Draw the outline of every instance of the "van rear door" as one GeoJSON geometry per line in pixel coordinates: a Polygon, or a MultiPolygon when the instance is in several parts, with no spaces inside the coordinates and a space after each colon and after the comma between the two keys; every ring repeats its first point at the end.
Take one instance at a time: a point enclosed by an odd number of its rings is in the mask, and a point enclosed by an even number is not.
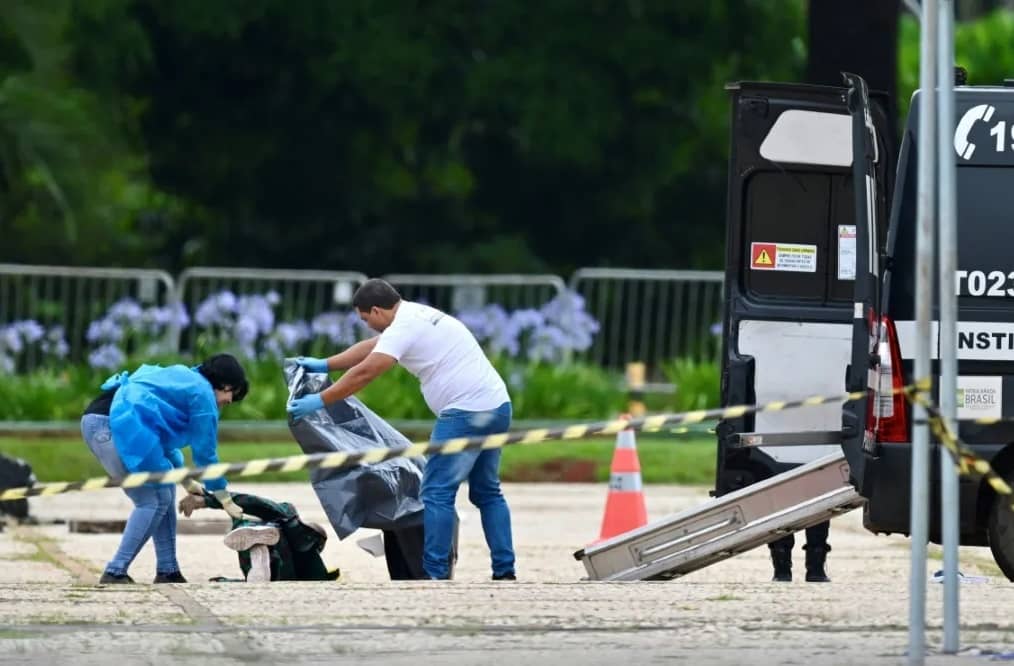
{"type": "MultiPolygon", "coordinates": [[[[868,402],[880,400],[881,387],[890,388],[890,381],[882,382],[881,335],[881,283],[880,256],[885,235],[882,230],[887,202],[876,167],[880,157],[877,130],[873,122],[868,90],[865,81],[856,74],[844,74],[848,89],[847,97],[852,126],[852,137],[855,231],[856,238],[855,275],[853,298],[851,354],[846,379],[846,391],[851,392],[864,392],[864,397],[846,404],[842,412],[842,448],[850,467],[852,482],[861,492],[867,463],[876,453],[874,438],[875,424],[867,424],[868,402]]],[[[883,399],[892,399],[893,395],[889,391],[883,399]]]]}
{"type": "MultiPolygon", "coordinates": [[[[730,86],[732,111],[727,218],[727,245],[722,373],[722,404],[764,402],[843,393],[846,385],[846,369],[852,361],[855,278],[860,267],[858,255],[870,252],[856,229],[853,163],[853,119],[849,114],[846,88],[793,84],[741,82],[730,86]]],[[[819,407],[767,412],[722,422],[720,426],[716,494],[722,494],[838,449],[842,419],[840,404],[830,404],[819,407]],[[773,434],[808,433],[813,439],[792,436],[793,446],[742,446],[742,433],[773,434]]],[[[878,130],[874,162],[877,177],[872,180],[878,217],[886,213],[885,185],[890,178],[891,154],[878,130]]],[[[886,98],[873,95],[870,122],[879,129],[887,126],[886,98]]],[[[877,236],[874,248],[879,248],[884,238],[877,236]]]]}

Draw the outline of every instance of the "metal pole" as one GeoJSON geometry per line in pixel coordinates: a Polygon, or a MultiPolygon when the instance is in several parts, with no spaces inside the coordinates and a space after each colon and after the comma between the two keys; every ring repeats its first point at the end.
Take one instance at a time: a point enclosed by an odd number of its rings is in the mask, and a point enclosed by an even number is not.
{"type": "MultiPolygon", "coordinates": [[[[916,301],[917,341],[914,373],[916,381],[926,381],[930,376],[930,355],[931,323],[934,279],[935,203],[936,149],[935,78],[938,4],[936,0],[924,0],[922,8],[921,24],[919,122],[918,146],[916,301]]],[[[916,403],[913,407],[914,422],[912,451],[910,524],[911,544],[909,634],[908,663],[913,666],[922,666],[925,655],[925,610],[928,522],[929,434],[926,411],[916,403]]]]}
{"type": "MultiPolygon", "coordinates": [[[[952,137],[954,130],[954,61],[953,30],[954,0],[939,0],[938,32],[939,44],[937,77],[939,86],[938,109],[939,242],[940,362],[941,372],[939,389],[941,412],[949,428],[956,432],[957,355],[957,300],[955,278],[957,268],[956,169],[952,137]]],[[[948,451],[940,445],[939,458],[941,482],[941,524],[944,564],[943,653],[954,654],[959,650],[960,632],[958,565],[959,527],[959,484],[957,468],[948,451]]]]}

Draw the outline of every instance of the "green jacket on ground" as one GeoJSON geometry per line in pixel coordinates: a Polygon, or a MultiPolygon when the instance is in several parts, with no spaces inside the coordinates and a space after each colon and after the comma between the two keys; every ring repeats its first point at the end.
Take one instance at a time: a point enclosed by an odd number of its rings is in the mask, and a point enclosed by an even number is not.
{"type": "MultiPolygon", "coordinates": [[[[233,519],[233,529],[249,525],[269,524],[279,528],[281,536],[277,544],[269,547],[271,563],[271,580],[291,580],[314,581],[335,580],[340,573],[338,569],[329,572],[320,555],[327,538],[301,521],[294,506],[286,502],[277,502],[250,494],[231,493],[232,500],[249,516],[259,518],[262,522],[244,519],[233,519]]],[[[239,551],[240,569],[246,578],[251,566],[249,551],[239,551]]],[[[211,493],[205,493],[204,497],[207,508],[221,509],[222,505],[211,493]]]]}

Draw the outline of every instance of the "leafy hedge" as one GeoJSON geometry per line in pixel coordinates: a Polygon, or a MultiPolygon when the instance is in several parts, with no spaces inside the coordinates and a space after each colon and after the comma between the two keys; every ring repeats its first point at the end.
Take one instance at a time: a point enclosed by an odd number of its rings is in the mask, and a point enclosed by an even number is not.
{"type": "MultiPolygon", "coordinates": [[[[517,418],[552,419],[603,418],[623,409],[625,395],[618,375],[588,365],[529,365],[498,363],[499,370],[509,385],[517,418]]],[[[80,366],[71,366],[57,372],[42,370],[30,374],[7,376],[0,384],[0,420],[66,420],[79,418],[83,408],[98,392],[98,387],[110,373],[80,366]]],[[[223,410],[223,419],[261,420],[286,418],[285,409],[287,394],[279,363],[270,361],[252,361],[246,363],[252,390],[243,402],[223,410]]],[[[390,419],[424,419],[432,416],[422,398],[417,380],[401,367],[396,367],[370,384],[359,395],[376,412],[390,419]]],[[[129,363],[126,368],[137,367],[129,363]]]]}
{"type": "MultiPolygon", "coordinates": [[[[591,365],[575,363],[551,364],[533,364],[501,359],[494,362],[508,385],[514,406],[515,417],[521,419],[609,419],[625,409],[627,400],[620,375],[591,365]]],[[[109,373],[84,366],[70,366],[58,371],[42,370],[30,374],[6,376],[0,384],[0,420],[73,420],[79,417],[84,407],[98,392],[98,387],[109,373]]],[[[223,410],[223,419],[262,420],[285,420],[286,389],[279,362],[263,360],[246,362],[252,390],[243,402],[223,410]]],[[[679,388],[674,396],[654,396],[648,401],[651,411],[712,407],[718,404],[718,369],[713,363],[678,361],[666,367],[668,376],[679,388]]],[[[424,419],[432,417],[422,398],[416,379],[399,366],[374,381],[359,394],[372,409],[387,419],[424,419]]],[[[163,363],[177,362],[174,358],[164,358],[163,363]]],[[[135,363],[123,367],[137,367],[135,363]]]]}

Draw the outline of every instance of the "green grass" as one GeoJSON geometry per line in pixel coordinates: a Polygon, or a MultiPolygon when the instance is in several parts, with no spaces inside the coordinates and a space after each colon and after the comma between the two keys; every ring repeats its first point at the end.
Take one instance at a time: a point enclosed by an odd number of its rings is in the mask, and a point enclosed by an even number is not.
{"type": "MultiPolygon", "coordinates": [[[[696,436],[650,437],[639,437],[637,447],[643,481],[647,483],[713,484],[715,471],[715,441],[713,437],[706,438],[696,436]]],[[[511,446],[504,449],[502,476],[506,479],[512,479],[532,468],[546,465],[556,461],[590,461],[595,463],[594,481],[607,481],[615,443],[611,436],[593,439],[553,442],[522,446],[511,446]]]]}
{"type": "MultiPolygon", "coordinates": [[[[714,438],[698,434],[691,435],[639,437],[637,446],[644,482],[649,483],[712,484],[714,479],[715,451],[714,438]]],[[[502,475],[505,480],[536,480],[552,478],[552,469],[582,461],[586,468],[593,466],[590,476],[597,482],[608,479],[614,444],[613,437],[600,438],[519,446],[509,446],[504,449],[502,475]]],[[[30,463],[40,482],[67,481],[105,475],[101,467],[81,440],[65,439],[36,439],[0,438],[0,453],[24,459],[30,463]]],[[[230,462],[296,455],[302,453],[295,442],[229,443],[219,445],[220,460],[230,462]]],[[[247,477],[258,482],[307,481],[308,471],[287,473],[269,473],[256,477],[247,477]]]]}

